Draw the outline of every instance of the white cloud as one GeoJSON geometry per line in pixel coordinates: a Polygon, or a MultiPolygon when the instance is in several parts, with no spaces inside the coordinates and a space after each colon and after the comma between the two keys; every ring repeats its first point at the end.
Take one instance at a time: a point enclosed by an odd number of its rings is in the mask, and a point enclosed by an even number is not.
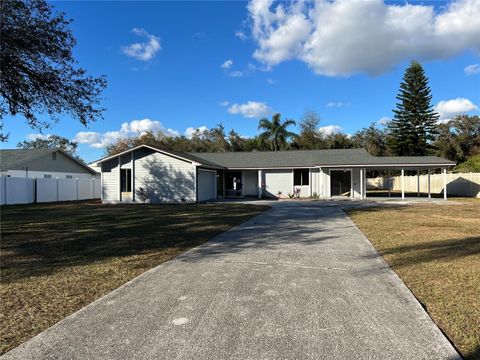
{"type": "Polygon", "coordinates": [[[246,73],[246,72],[238,70],[236,70],[229,73],[230,78],[231,77],[236,78],[241,77],[247,74],[246,73]]]}
{"type": "Polygon", "coordinates": [[[39,133],[35,134],[31,133],[26,136],[27,140],[34,141],[38,139],[45,140],[46,140],[52,135],[50,134],[41,134],[39,133]]]}
{"type": "Polygon", "coordinates": [[[118,131],[108,131],[103,133],[97,132],[78,132],[74,138],[74,141],[83,144],[87,144],[91,147],[96,148],[104,148],[113,144],[120,139],[143,134],[148,131],[152,132],[156,132],[160,131],[168,136],[178,136],[179,132],[170,128],[166,128],[158,121],[147,119],[143,119],[141,120],[135,120],[123,123],[118,131]]]}
{"type": "Polygon", "coordinates": [[[102,134],[98,132],[78,132],[75,136],[74,141],[75,141],[81,144],[91,144],[100,143],[102,140],[102,134]]]}
{"type": "Polygon", "coordinates": [[[326,135],[331,135],[341,133],[343,130],[343,128],[337,125],[327,125],[329,126],[320,127],[318,130],[321,134],[326,135]]]}
{"type": "Polygon", "coordinates": [[[137,36],[145,37],[147,40],[146,42],[138,43],[134,43],[127,46],[122,47],[122,52],[126,55],[134,58],[141,61],[148,61],[152,59],[161,48],[160,41],[159,37],[147,33],[144,29],[140,28],[133,28],[132,31],[137,36]]]}
{"type": "Polygon", "coordinates": [[[185,136],[190,139],[197,131],[200,136],[203,134],[203,133],[209,130],[208,127],[204,126],[201,126],[196,128],[190,127],[187,128],[184,133],[185,136]]]}
{"type": "Polygon", "coordinates": [[[233,104],[227,111],[232,114],[240,114],[247,118],[258,118],[266,116],[272,113],[272,109],[265,103],[263,102],[251,101],[246,102],[248,103],[240,104],[233,104]]]}
{"type": "Polygon", "coordinates": [[[230,102],[226,100],[221,102],[218,104],[222,107],[227,107],[230,103],[230,102]]]}
{"type": "Polygon", "coordinates": [[[435,107],[435,111],[439,113],[440,116],[439,121],[444,122],[456,116],[468,113],[474,111],[478,110],[478,106],[473,103],[468,99],[459,97],[455,99],[447,100],[440,101],[435,107]]]}
{"type": "Polygon", "coordinates": [[[346,106],[350,105],[349,104],[349,103],[337,101],[338,102],[330,102],[326,104],[326,107],[329,108],[338,108],[346,106]]]}
{"type": "Polygon", "coordinates": [[[468,66],[464,68],[464,73],[467,75],[472,75],[480,73],[480,64],[471,64],[473,65],[468,65],[468,66]]]}
{"type": "Polygon", "coordinates": [[[252,35],[258,46],[253,56],[267,66],[272,67],[284,61],[295,59],[305,62],[315,73],[330,76],[346,76],[357,73],[380,74],[387,71],[399,63],[413,59],[424,61],[449,58],[469,49],[480,51],[480,0],[458,0],[445,5],[437,14],[432,6],[417,4],[386,4],[382,1],[330,1],[279,3],[272,0],[252,0],[248,6],[249,16],[252,23],[252,35]]]}
{"type": "Polygon", "coordinates": [[[248,38],[246,34],[242,31],[241,30],[237,30],[235,33],[235,36],[239,38],[240,40],[244,41],[248,38]]]}
{"type": "Polygon", "coordinates": [[[234,62],[232,61],[234,60],[229,59],[225,61],[221,66],[221,68],[228,69],[232,66],[234,62]]]}
{"type": "Polygon", "coordinates": [[[384,116],[378,120],[377,123],[378,125],[385,126],[392,120],[390,117],[384,116]]]}
{"type": "Polygon", "coordinates": [[[277,83],[278,81],[271,78],[269,78],[266,80],[268,84],[273,85],[277,83]]]}

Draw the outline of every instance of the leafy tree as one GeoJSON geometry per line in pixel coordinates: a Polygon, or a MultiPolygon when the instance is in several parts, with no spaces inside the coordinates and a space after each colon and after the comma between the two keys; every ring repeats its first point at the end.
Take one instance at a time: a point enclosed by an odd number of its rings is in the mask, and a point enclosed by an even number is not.
{"type": "Polygon", "coordinates": [[[456,141],[456,136],[454,132],[453,132],[449,123],[442,123],[437,126],[437,138],[435,142],[436,152],[438,156],[452,160],[457,161],[461,156],[461,150],[456,141]]]}
{"type": "Polygon", "coordinates": [[[434,144],[437,149],[437,154],[441,156],[457,162],[463,162],[469,157],[480,154],[480,117],[476,115],[475,116],[461,115],[445,123],[439,124],[437,128],[438,135],[434,144]]]}
{"type": "Polygon", "coordinates": [[[293,147],[300,149],[320,149],[325,148],[325,144],[323,140],[321,135],[318,130],[320,123],[320,117],[316,112],[312,111],[307,111],[303,116],[301,121],[299,125],[300,129],[300,133],[295,137],[293,147]]]}
{"type": "Polygon", "coordinates": [[[54,12],[53,7],[44,0],[9,0],[0,2],[1,21],[0,32],[0,98],[0,130],[3,123],[3,115],[23,115],[30,126],[39,129],[50,126],[52,122],[58,122],[60,114],[68,114],[85,125],[101,117],[104,109],[99,106],[101,93],[106,86],[105,77],[96,78],[88,75],[84,69],[77,67],[77,63],[72,54],[72,50],[76,42],[69,28],[71,20],[67,20],[63,12],[54,12]],[[47,114],[50,120],[39,118],[37,114],[47,114]]]}
{"type": "Polygon", "coordinates": [[[226,138],[225,131],[223,124],[218,124],[217,127],[211,129],[206,131],[205,134],[207,145],[206,151],[211,152],[226,152],[230,150],[230,145],[226,138]]]}
{"type": "Polygon", "coordinates": [[[433,109],[431,102],[432,97],[430,88],[428,85],[428,80],[420,63],[413,61],[405,72],[403,80],[400,85],[399,93],[396,98],[399,100],[394,111],[394,117],[389,125],[390,137],[389,145],[395,155],[405,156],[426,155],[431,145],[431,141],[435,140],[436,123],[439,116],[433,109]]]}
{"type": "Polygon", "coordinates": [[[17,146],[18,148],[27,149],[59,149],[65,152],[74,157],[78,158],[76,153],[78,145],[78,143],[57,135],[51,135],[46,138],[38,138],[34,140],[30,141],[23,141],[18,143],[17,146]]]}
{"type": "Polygon", "coordinates": [[[324,135],[322,136],[324,144],[324,148],[327,149],[345,149],[352,148],[352,142],[347,134],[341,133],[332,133],[334,134],[324,135]]]}
{"type": "Polygon", "coordinates": [[[288,143],[288,139],[294,137],[296,134],[287,130],[288,127],[296,124],[294,120],[288,120],[288,119],[283,122],[281,120],[281,115],[278,113],[273,116],[271,121],[266,118],[261,119],[259,122],[258,129],[264,131],[259,135],[266,142],[270,143],[271,149],[274,151],[285,149],[288,143]]]}
{"type": "Polygon", "coordinates": [[[246,139],[239,134],[233,129],[229,132],[228,141],[230,145],[230,150],[234,152],[236,152],[245,151],[246,147],[247,139],[246,139]]]}
{"type": "Polygon", "coordinates": [[[387,137],[385,133],[381,130],[376,127],[375,123],[372,123],[368,128],[364,128],[353,135],[351,140],[354,148],[365,148],[371,155],[376,156],[383,156],[388,155],[386,141],[387,137]]]}

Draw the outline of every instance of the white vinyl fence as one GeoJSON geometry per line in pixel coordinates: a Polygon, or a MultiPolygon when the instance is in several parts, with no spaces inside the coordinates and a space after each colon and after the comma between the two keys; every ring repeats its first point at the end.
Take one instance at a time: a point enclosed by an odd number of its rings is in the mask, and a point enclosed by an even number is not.
{"type": "Polygon", "coordinates": [[[0,204],[3,205],[35,203],[83,200],[100,198],[101,190],[101,179],[47,179],[42,178],[36,179],[30,178],[2,177],[0,179],[0,204]]]}
{"type": "MultiPolygon", "coordinates": [[[[447,196],[453,196],[480,197],[480,173],[447,173],[447,196]]],[[[428,175],[420,175],[418,180],[416,175],[404,177],[406,192],[417,192],[417,181],[419,180],[420,190],[421,193],[428,193],[428,175]]],[[[379,177],[375,178],[367,178],[367,189],[388,189],[388,177],[379,177]]],[[[431,174],[430,179],[431,193],[443,193],[443,174],[431,174]]],[[[395,191],[401,191],[401,176],[391,177],[391,183],[390,190],[395,191]]]]}

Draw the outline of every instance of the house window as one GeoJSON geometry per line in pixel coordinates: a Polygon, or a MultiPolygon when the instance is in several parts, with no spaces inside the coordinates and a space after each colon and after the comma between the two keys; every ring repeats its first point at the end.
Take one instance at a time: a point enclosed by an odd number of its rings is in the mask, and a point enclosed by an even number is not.
{"type": "Polygon", "coordinates": [[[56,158],[57,153],[56,152],[52,152],[52,160],[56,160],[57,156],[56,158]]]}
{"type": "Polygon", "coordinates": [[[44,178],[47,179],[48,179],[52,178],[51,174],[44,174],[44,178]]]}
{"type": "Polygon", "coordinates": [[[73,179],[73,176],[71,175],[66,175],[66,179],[73,179]]]}
{"type": "Polygon", "coordinates": [[[121,169],[120,173],[121,179],[121,192],[131,192],[131,169],[121,169]]]}
{"type": "Polygon", "coordinates": [[[305,186],[309,185],[309,169],[294,169],[294,186],[305,186]]]}

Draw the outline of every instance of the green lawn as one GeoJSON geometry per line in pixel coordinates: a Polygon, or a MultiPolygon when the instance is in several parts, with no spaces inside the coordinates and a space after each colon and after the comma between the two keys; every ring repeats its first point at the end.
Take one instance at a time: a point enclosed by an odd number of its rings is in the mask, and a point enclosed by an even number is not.
{"type": "Polygon", "coordinates": [[[164,262],[189,249],[197,246],[269,208],[264,206],[233,204],[156,205],[137,204],[133,205],[103,205],[96,203],[65,203],[57,204],[10,206],[1,206],[1,236],[0,333],[1,353],[8,351],[77,310],[149,269],[164,262]]]}
{"type": "Polygon", "coordinates": [[[394,206],[347,210],[349,215],[388,263],[400,277],[424,306],[431,317],[455,345],[465,359],[480,359],[480,199],[456,199],[452,202],[437,204],[433,203],[404,206],[394,206]]]}

